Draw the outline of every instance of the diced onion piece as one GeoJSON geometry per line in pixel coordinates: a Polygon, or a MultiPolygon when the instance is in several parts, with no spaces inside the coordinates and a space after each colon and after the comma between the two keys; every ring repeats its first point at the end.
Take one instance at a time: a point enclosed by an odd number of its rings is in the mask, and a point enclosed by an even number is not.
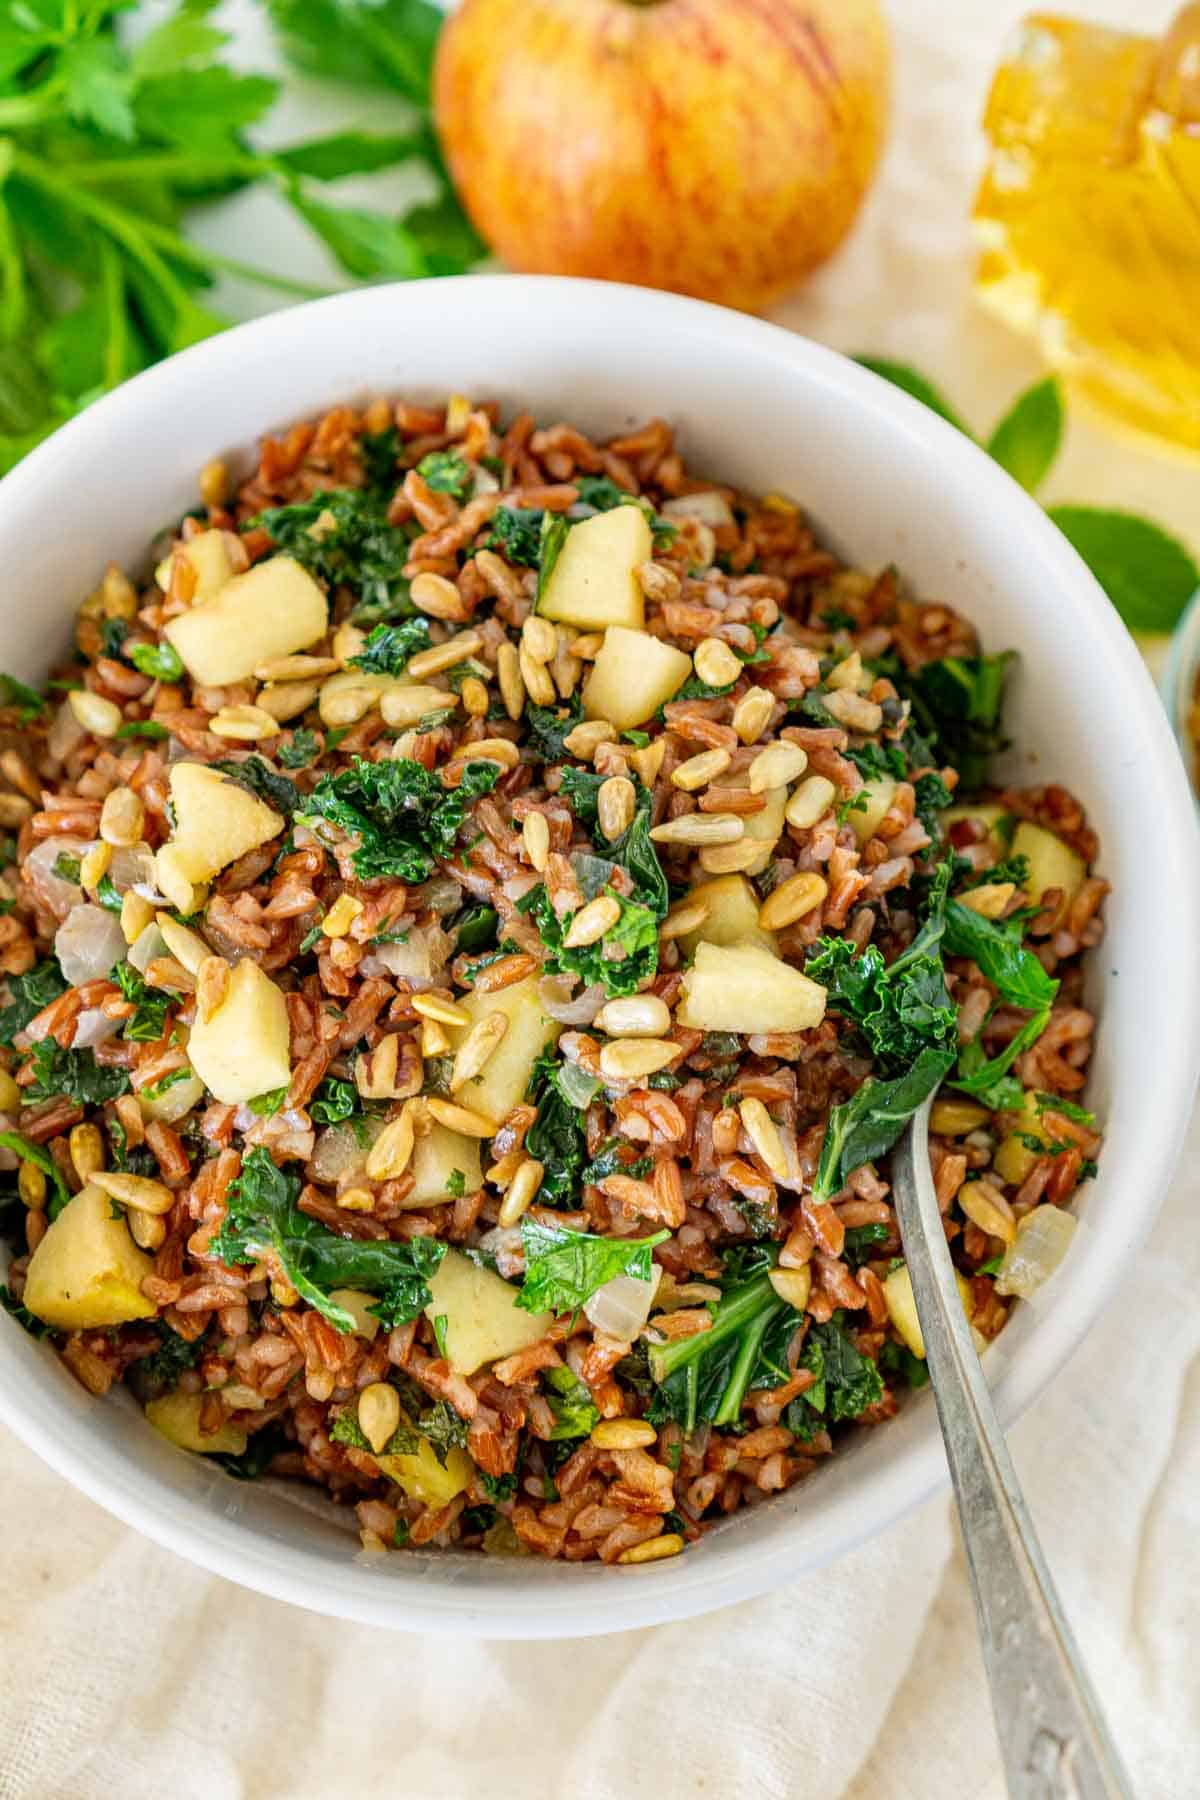
{"type": "Polygon", "coordinates": [[[410,926],[403,942],[387,942],[372,946],[371,957],[393,975],[405,981],[414,990],[436,985],[443,979],[442,974],[451,946],[447,935],[437,924],[424,927],[410,926]]]}
{"type": "Polygon", "coordinates": [[[151,961],[171,955],[165,939],[157,924],[151,923],[144,928],[128,952],[127,960],[138,972],[143,974],[151,961]]]}
{"type": "Polygon", "coordinates": [[[662,1268],[657,1264],[652,1267],[651,1279],[645,1281],[627,1274],[615,1276],[593,1293],[585,1303],[583,1310],[594,1328],[619,1341],[632,1342],[645,1326],[662,1274],[662,1268]]]}
{"type": "Polygon", "coordinates": [[[47,737],[47,747],[52,758],[60,762],[65,760],[87,735],[84,727],[80,724],[68,702],[64,700],[54,715],[47,737]]]}
{"type": "Polygon", "coordinates": [[[123,1021],[119,1019],[110,1019],[99,1007],[84,1010],[78,1017],[72,1044],[73,1049],[91,1048],[116,1036],[122,1027],[123,1021]]]}
{"type": "Polygon", "coordinates": [[[479,1241],[478,1248],[480,1252],[495,1259],[497,1272],[507,1280],[520,1276],[524,1269],[523,1235],[519,1225],[504,1227],[498,1226],[483,1234],[479,1241]]]}
{"type": "Polygon", "coordinates": [[[156,896],[158,891],[154,881],[154,854],[147,844],[114,849],[106,872],[116,890],[122,894],[134,888],[149,898],[156,896]]]}
{"type": "Polygon", "coordinates": [[[306,1172],[313,1181],[324,1184],[332,1184],[364,1166],[371,1145],[384,1127],[384,1120],[368,1118],[357,1122],[357,1128],[349,1122],[338,1123],[323,1131],[317,1140],[312,1157],[307,1165],[306,1172]]]}
{"type": "Polygon", "coordinates": [[[703,491],[679,496],[667,501],[659,510],[664,517],[672,519],[687,518],[695,519],[715,529],[734,525],[736,521],[729,503],[723,495],[714,491],[703,491]]]}
{"type": "Polygon", "coordinates": [[[63,836],[56,836],[44,840],[31,850],[23,864],[22,873],[39,904],[60,920],[65,919],[69,911],[79,903],[81,892],[78,882],[68,881],[53,871],[60,854],[79,861],[91,846],[91,841],[63,836]]]}
{"type": "Polygon", "coordinates": [[[996,1276],[995,1287],[998,1293],[1028,1299],[1055,1271],[1065,1256],[1078,1223],[1073,1215],[1048,1202],[1036,1207],[1018,1223],[1015,1239],[1006,1251],[996,1276]]]}
{"type": "Polygon", "coordinates": [[[73,907],[56,933],[54,943],[55,951],[67,982],[73,986],[81,986],[88,982],[106,978],[116,963],[124,958],[127,949],[118,918],[102,907],[86,904],[73,907]]]}
{"type": "Polygon", "coordinates": [[[588,1026],[593,1022],[606,998],[603,987],[599,984],[592,984],[573,997],[569,997],[574,978],[568,976],[545,976],[538,982],[538,996],[547,1015],[557,1023],[568,1026],[588,1026]]]}

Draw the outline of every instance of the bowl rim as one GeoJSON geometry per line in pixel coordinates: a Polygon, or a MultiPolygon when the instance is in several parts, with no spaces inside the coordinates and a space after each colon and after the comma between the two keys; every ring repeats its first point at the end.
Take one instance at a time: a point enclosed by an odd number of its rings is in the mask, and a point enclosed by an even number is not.
{"type": "Polygon", "coordinates": [[[1196,590],[1186,606],[1172,634],[1160,682],[1160,690],[1196,801],[1200,806],[1200,747],[1192,741],[1188,723],[1200,674],[1200,589],[1196,590]]]}
{"type": "MultiPolygon", "coordinates": [[[[377,314],[397,323],[405,306],[422,306],[432,289],[449,298],[467,287],[476,304],[520,305],[523,315],[588,305],[613,322],[680,332],[734,361],[768,358],[891,425],[935,465],[957,460],[982,497],[1010,513],[1044,566],[1084,611],[1110,666],[1121,672],[1155,775],[1187,824],[1163,850],[1164,872],[1184,894],[1200,892],[1200,841],[1185,776],[1165,718],[1132,641],[1078,555],[1038,505],[974,443],[913,399],[839,353],[763,320],[660,291],[562,277],[479,275],[357,289],[264,316],[201,342],[141,373],[58,429],[0,482],[0,513],[42,510],[63,446],[110,458],[117,433],[128,433],[142,408],[159,409],[175,389],[231,379],[259,354],[286,363],[286,348],[309,357],[335,323],[340,333],[377,314]]],[[[635,1586],[608,1570],[604,1587],[565,1582],[464,1590],[450,1570],[418,1567],[400,1583],[335,1576],[309,1552],[206,1509],[94,1432],[86,1457],[65,1445],[33,1405],[24,1405],[20,1381],[0,1379],[0,1418],[58,1473],[118,1518],[188,1560],[275,1598],[365,1624],[481,1637],[540,1638],[591,1635],[686,1618],[757,1594],[851,1549],[909,1512],[949,1479],[936,1431],[872,1472],[869,1506],[839,1506],[835,1523],[823,1522],[801,1559],[780,1539],[746,1541],[720,1568],[700,1555],[640,1568],[635,1586]]],[[[1146,1138],[1145,1178],[1150,1200],[1096,1269],[1090,1286],[1065,1307],[1045,1311],[1017,1360],[1002,1369],[993,1391],[1006,1425],[1033,1401],[1078,1345],[1119,1285],[1124,1258],[1148,1233],[1182,1145],[1200,1060],[1200,958],[1184,962],[1170,997],[1177,1054],[1165,1066],[1137,1126],[1146,1138]]],[[[0,1333],[0,1370],[16,1370],[19,1359],[12,1335],[0,1333]]]]}

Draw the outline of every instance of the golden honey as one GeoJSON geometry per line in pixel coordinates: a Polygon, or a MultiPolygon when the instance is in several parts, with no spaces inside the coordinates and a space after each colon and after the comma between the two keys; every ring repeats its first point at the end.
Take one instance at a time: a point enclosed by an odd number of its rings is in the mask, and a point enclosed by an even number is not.
{"type": "Polygon", "coordinates": [[[1200,3],[1186,6],[1161,40],[1049,15],[1032,15],[1020,25],[1012,53],[996,73],[983,120],[992,150],[973,213],[980,254],[975,287],[980,301],[1012,327],[1036,339],[1045,358],[1082,394],[1117,418],[1192,450],[1200,450],[1200,3]]]}

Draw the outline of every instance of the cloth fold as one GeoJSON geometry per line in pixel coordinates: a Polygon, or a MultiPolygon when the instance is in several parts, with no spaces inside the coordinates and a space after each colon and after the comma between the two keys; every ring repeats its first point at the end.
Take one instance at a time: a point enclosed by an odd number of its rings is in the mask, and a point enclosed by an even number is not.
{"type": "MultiPolygon", "coordinates": [[[[819,1795],[834,1800],[1001,1800],[1003,1789],[964,1566],[949,1498],[943,1495],[833,1567],[702,1620],[599,1640],[527,1645],[448,1642],[330,1622],[235,1588],[149,1545],[66,1486],[0,1427],[0,1633],[0,1800],[307,1800],[333,1791],[452,1800],[484,1789],[492,1800],[524,1800],[530,1790],[580,1799],[819,1795]]],[[[1200,1698],[1188,1642],[1200,1571],[1200,1229],[1197,1220],[1200,1125],[1148,1249],[1132,1263],[1121,1297],[1009,1440],[1051,1567],[1139,1795],[1158,1800],[1200,1793],[1200,1698]]],[[[980,153],[977,119],[1007,28],[1026,8],[1012,0],[892,0],[897,55],[895,131],[884,170],[851,243],[778,318],[842,349],[895,356],[922,367],[977,427],[988,427],[1039,370],[1028,349],[971,308],[967,213],[980,153]]],[[[1121,445],[1076,413],[1049,496],[1136,507],[1193,536],[1196,478],[1191,468],[1121,445]]],[[[241,196],[205,233],[231,252],[251,229],[266,259],[288,262],[278,221],[241,196]]],[[[1089,0],[1085,10],[1108,23],[1162,28],[1172,0],[1089,0]]],[[[353,108],[310,86],[302,94],[305,130],[344,128],[353,108]]],[[[245,61],[264,64],[261,16],[246,1],[222,8],[222,22],[245,32],[245,61]]]]}

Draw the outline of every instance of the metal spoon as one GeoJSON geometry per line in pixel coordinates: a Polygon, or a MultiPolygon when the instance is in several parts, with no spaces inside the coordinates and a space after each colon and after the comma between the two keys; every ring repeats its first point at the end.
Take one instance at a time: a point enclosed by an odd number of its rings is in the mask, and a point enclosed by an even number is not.
{"type": "Polygon", "coordinates": [[[1114,1749],[1061,1607],[1024,1501],[959,1298],[929,1164],[927,1133],[931,1099],[915,1115],[893,1158],[894,1199],[967,1552],[980,1636],[1009,1794],[1013,1800],[1131,1800],[1131,1790],[1114,1749]]]}

